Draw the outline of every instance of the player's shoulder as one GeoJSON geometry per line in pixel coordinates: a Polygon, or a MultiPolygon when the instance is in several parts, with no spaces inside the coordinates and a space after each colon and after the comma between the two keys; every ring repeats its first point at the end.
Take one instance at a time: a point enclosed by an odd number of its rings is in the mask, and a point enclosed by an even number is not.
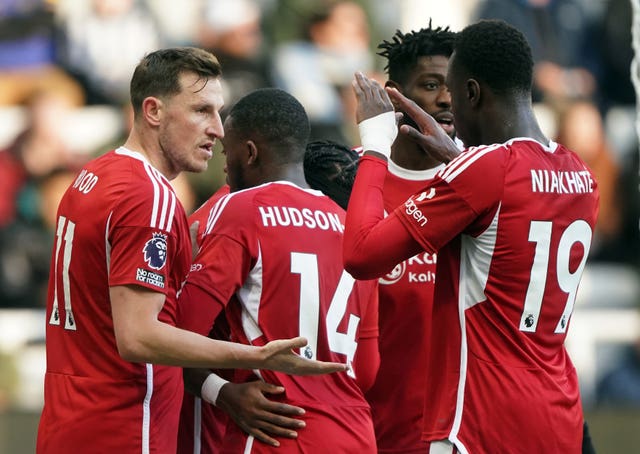
{"type": "Polygon", "coordinates": [[[270,191],[272,183],[265,183],[265,184],[220,195],[209,211],[206,226],[206,233],[211,232],[215,225],[221,226],[229,225],[238,227],[247,225],[248,217],[252,212],[257,197],[265,191],[270,191]]]}
{"type": "Polygon", "coordinates": [[[202,223],[206,221],[209,214],[211,210],[221,198],[229,194],[230,190],[229,186],[226,184],[221,187],[212,195],[199,207],[189,216],[189,225],[196,221],[198,221],[202,223]]]}
{"type": "Polygon", "coordinates": [[[437,176],[450,183],[457,178],[472,176],[480,176],[486,172],[492,173],[502,168],[502,162],[504,162],[508,148],[505,144],[493,144],[467,148],[437,173],[437,176]]]}

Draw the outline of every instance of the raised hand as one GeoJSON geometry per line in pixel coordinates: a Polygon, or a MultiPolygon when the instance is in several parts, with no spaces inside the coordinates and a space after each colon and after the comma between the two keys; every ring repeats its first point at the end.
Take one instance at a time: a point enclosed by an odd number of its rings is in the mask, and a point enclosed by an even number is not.
{"type": "Polygon", "coordinates": [[[261,348],[261,359],[259,368],[273,370],[295,375],[318,375],[336,372],[342,372],[348,370],[348,366],[342,363],[326,362],[307,359],[293,352],[307,345],[307,340],[301,336],[296,338],[277,340],[271,341],[261,348]]]}
{"type": "Polygon", "coordinates": [[[413,119],[420,129],[420,131],[407,124],[400,126],[400,132],[408,136],[419,145],[424,150],[432,156],[442,162],[447,163],[456,157],[461,152],[455,143],[440,126],[435,119],[421,108],[413,101],[407,98],[396,89],[388,87],[386,91],[391,98],[396,102],[400,109],[413,119]]]}
{"type": "Polygon", "coordinates": [[[246,432],[264,443],[274,446],[281,445],[273,436],[289,438],[296,438],[298,429],[304,428],[305,422],[293,417],[304,415],[304,409],[294,406],[270,400],[265,396],[269,394],[282,394],[285,388],[260,381],[255,381],[241,384],[227,383],[221,389],[216,402],[217,406],[223,410],[246,432]]]}
{"type": "Polygon", "coordinates": [[[388,94],[384,89],[377,81],[368,78],[360,72],[356,72],[352,84],[357,101],[356,115],[356,119],[358,123],[378,115],[385,112],[393,112],[394,109],[388,94]]]}
{"type": "Polygon", "coordinates": [[[365,152],[373,151],[381,154],[389,160],[391,152],[391,146],[397,135],[397,121],[391,101],[387,93],[377,81],[367,78],[364,74],[357,72],[352,83],[357,100],[356,115],[362,146],[365,152]]]}

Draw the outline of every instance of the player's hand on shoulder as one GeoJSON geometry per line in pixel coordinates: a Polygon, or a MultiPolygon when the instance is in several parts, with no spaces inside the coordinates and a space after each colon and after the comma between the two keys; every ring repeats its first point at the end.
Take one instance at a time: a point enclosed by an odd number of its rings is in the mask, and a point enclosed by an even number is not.
{"type": "Polygon", "coordinates": [[[307,346],[307,340],[302,337],[295,337],[297,338],[274,340],[261,347],[261,364],[258,368],[273,370],[282,372],[293,375],[318,375],[336,372],[340,372],[348,370],[347,365],[342,363],[326,362],[306,359],[293,351],[307,346]]]}
{"type": "Polygon", "coordinates": [[[297,430],[303,428],[306,423],[293,417],[304,415],[303,408],[269,400],[265,395],[270,394],[282,394],[285,388],[260,381],[254,381],[240,384],[228,383],[221,388],[216,405],[224,411],[246,432],[264,443],[274,446],[279,446],[279,442],[274,437],[297,438],[297,430]]]}

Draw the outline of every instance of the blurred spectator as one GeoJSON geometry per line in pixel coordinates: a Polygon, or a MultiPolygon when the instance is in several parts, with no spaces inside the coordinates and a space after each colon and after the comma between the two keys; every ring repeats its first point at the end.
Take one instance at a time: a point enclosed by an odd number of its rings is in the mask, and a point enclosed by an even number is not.
{"type": "Polygon", "coordinates": [[[602,378],[597,385],[597,399],[598,405],[632,408],[636,408],[640,409],[640,338],[635,343],[626,347],[622,361],[602,378]]]}
{"type": "Polygon", "coordinates": [[[91,0],[80,2],[73,0],[60,0],[58,14],[59,26],[62,34],[59,59],[68,71],[84,86],[89,104],[112,104],[121,105],[128,100],[130,78],[135,66],[146,53],[161,47],[163,42],[158,26],[144,4],[136,0],[91,0]]]}
{"type": "Polygon", "coordinates": [[[223,69],[223,87],[225,91],[225,105],[230,108],[238,99],[253,90],[270,86],[271,82],[268,65],[263,52],[262,11],[255,0],[205,0],[202,17],[198,29],[196,45],[212,52],[219,60],[223,69]]]}
{"type": "Polygon", "coordinates": [[[613,256],[611,248],[617,241],[620,234],[622,218],[620,192],[619,169],[605,134],[602,117],[595,104],[588,101],[575,101],[565,107],[559,116],[557,136],[556,140],[576,152],[584,161],[592,171],[597,181],[600,193],[600,208],[590,258],[596,260],[613,256]]]}
{"type": "Polygon", "coordinates": [[[534,102],[544,101],[553,105],[572,99],[594,96],[596,89],[596,81],[594,73],[597,69],[599,60],[592,34],[592,25],[579,0],[484,0],[478,7],[474,15],[476,19],[501,19],[516,27],[525,35],[531,46],[535,64],[534,73],[534,102]]]}
{"type": "Polygon", "coordinates": [[[202,5],[205,0],[174,1],[160,0],[144,0],[145,4],[153,15],[161,31],[166,47],[185,46],[192,46],[196,41],[196,36],[198,25],[202,18],[202,5]]]}
{"type": "Polygon", "coordinates": [[[54,90],[65,96],[75,105],[84,103],[84,94],[80,86],[67,74],[55,64],[53,12],[49,7],[50,3],[42,0],[0,0],[0,105],[20,105],[35,92],[47,89],[54,90]]]}
{"type": "Polygon", "coordinates": [[[0,307],[44,307],[48,282],[51,249],[54,238],[57,206],[65,190],[74,180],[76,172],[63,168],[58,168],[31,181],[32,189],[32,202],[36,211],[25,216],[19,215],[8,225],[0,228],[0,307]]]}
{"type": "Polygon", "coordinates": [[[608,0],[606,8],[596,34],[599,38],[597,43],[602,60],[601,70],[599,74],[599,84],[604,100],[605,108],[614,105],[635,106],[635,92],[631,80],[631,63],[633,56],[631,29],[633,13],[630,0],[608,0]]]}
{"type": "Polygon", "coordinates": [[[27,125],[8,148],[0,153],[0,307],[41,307],[44,302],[48,277],[50,256],[54,233],[55,216],[59,199],[75,175],[75,168],[81,164],[84,158],[70,150],[63,136],[67,120],[73,108],[68,97],[56,91],[36,91],[26,104],[27,114],[27,125]]]}
{"type": "Polygon", "coordinates": [[[308,113],[311,124],[311,140],[318,139],[333,140],[340,143],[355,143],[352,138],[346,138],[343,129],[345,118],[345,97],[354,97],[350,85],[355,71],[371,71],[373,59],[370,49],[370,40],[368,19],[362,6],[355,1],[320,1],[303,28],[304,40],[285,42],[276,47],[273,58],[273,70],[276,84],[295,96],[303,105],[308,113]]]}
{"type": "Polygon", "coordinates": [[[38,211],[29,202],[29,182],[40,178],[61,167],[74,166],[77,156],[67,146],[62,133],[65,123],[72,108],[68,98],[56,91],[40,91],[32,94],[26,106],[27,112],[27,125],[8,148],[0,152],[0,228],[13,221],[20,209],[23,216],[32,217],[32,213],[38,211]],[[19,201],[23,202],[19,208],[19,201]]]}

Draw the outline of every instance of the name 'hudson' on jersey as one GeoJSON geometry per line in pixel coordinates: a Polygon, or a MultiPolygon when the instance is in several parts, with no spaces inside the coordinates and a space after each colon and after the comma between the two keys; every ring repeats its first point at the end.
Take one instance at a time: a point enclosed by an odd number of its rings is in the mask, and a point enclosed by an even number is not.
{"type": "Polygon", "coordinates": [[[344,227],[338,214],[319,210],[313,210],[306,208],[300,209],[293,207],[259,206],[259,210],[264,227],[288,226],[297,227],[304,227],[312,229],[331,230],[342,233],[344,232],[344,227]]]}

